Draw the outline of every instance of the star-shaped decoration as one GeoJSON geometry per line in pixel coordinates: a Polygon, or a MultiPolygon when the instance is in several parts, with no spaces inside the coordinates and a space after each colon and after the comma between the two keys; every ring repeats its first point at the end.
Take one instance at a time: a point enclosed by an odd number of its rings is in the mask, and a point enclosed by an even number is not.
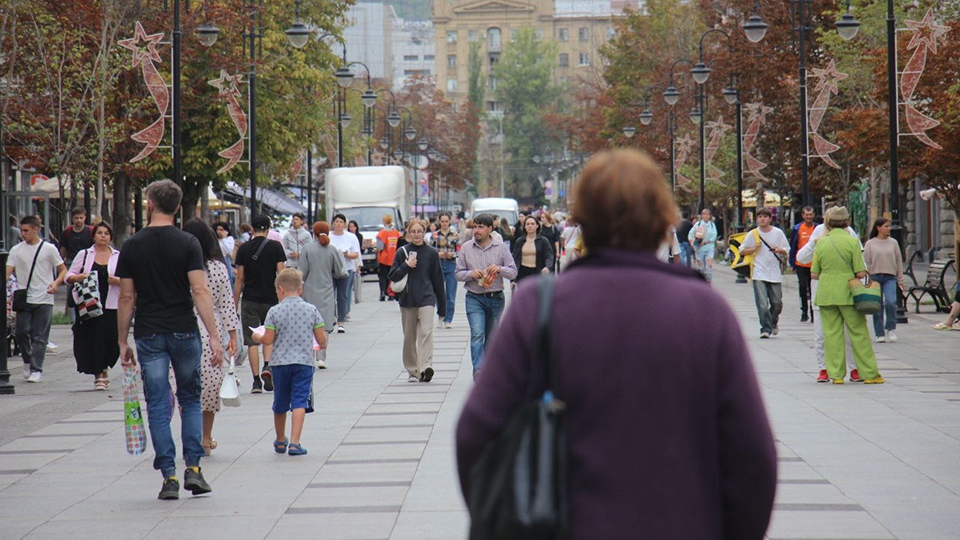
{"type": "Polygon", "coordinates": [[[935,54],[937,53],[937,40],[948,32],[951,28],[939,24],[933,20],[933,10],[929,8],[921,21],[905,20],[904,23],[909,29],[913,31],[913,35],[907,47],[909,49],[913,49],[921,45],[925,45],[929,50],[935,54]]]}
{"type": "Polygon", "coordinates": [[[237,86],[242,77],[242,74],[232,75],[234,76],[229,75],[226,70],[221,69],[219,78],[208,81],[208,84],[218,89],[221,96],[226,96],[231,95],[237,97],[241,95],[237,86]]]}
{"type": "Polygon", "coordinates": [[[773,112],[773,108],[759,103],[752,103],[744,105],[744,109],[747,111],[748,121],[751,123],[759,119],[760,123],[765,123],[766,116],[773,112]]]}
{"type": "Polygon", "coordinates": [[[734,128],[730,125],[724,123],[722,116],[720,116],[716,121],[712,122],[708,122],[705,127],[710,133],[711,138],[715,134],[722,138],[728,132],[734,128]],[[719,129],[719,133],[715,133],[718,131],[719,129]]]}
{"type": "Polygon", "coordinates": [[[120,46],[133,51],[133,62],[132,67],[136,67],[144,61],[161,62],[162,60],[157,50],[157,45],[163,37],[163,33],[152,34],[148,35],[139,21],[136,21],[135,37],[117,41],[120,46]]]}
{"type": "Polygon", "coordinates": [[[676,141],[678,148],[678,152],[682,153],[687,152],[693,147],[694,142],[689,134],[685,134],[685,135],[676,141]]]}
{"type": "Polygon", "coordinates": [[[822,92],[825,88],[829,89],[832,94],[836,95],[839,91],[838,82],[847,78],[847,74],[838,72],[834,60],[831,60],[826,69],[812,68],[812,73],[810,77],[820,79],[815,88],[815,92],[822,92]]]}

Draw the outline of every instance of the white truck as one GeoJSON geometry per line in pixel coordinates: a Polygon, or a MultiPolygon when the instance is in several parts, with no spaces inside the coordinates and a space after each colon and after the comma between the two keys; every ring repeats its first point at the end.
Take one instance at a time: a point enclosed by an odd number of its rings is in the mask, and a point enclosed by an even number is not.
{"type": "Polygon", "coordinates": [[[355,220],[358,224],[364,240],[362,246],[362,273],[376,273],[378,266],[376,248],[376,236],[383,227],[383,215],[392,215],[394,225],[399,228],[404,224],[404,213],[408,207],[408,192],[405,169],[398,166],[376,166],[372,167],[350,167],[329,169],[326,174],[326,218],[331,224],[335,214],[343,214],[348,221],[355,220]]]}
{"type": "Polygon", "coordinates": [[[474,200],[471,205],[471,218],[481,214],[488,214],[502,218],[506,218],[509,225],[512,226],[517,222],[519,215],[519,208],[518,203],[515,199],[503,198],[480,198],[474,200]]]}

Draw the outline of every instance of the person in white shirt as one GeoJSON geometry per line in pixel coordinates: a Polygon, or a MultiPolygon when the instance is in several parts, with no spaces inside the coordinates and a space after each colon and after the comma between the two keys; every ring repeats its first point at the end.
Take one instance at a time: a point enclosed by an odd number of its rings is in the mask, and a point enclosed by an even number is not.
{"type": "Polygon", "coordinates": [[[349,313],[351,305],[351,294],[353,290],[353,281],[356,275],[361,254],[361,248],[356,235],[346,231],[347,221],[343,214],[336,214],[333,220],[333,230],[329,236],[332,245],[344,255],[347,276],[343,278],[334,278],[337,301],[337,333],[345,333],[344,324],[349,313]]]}
{"type": "Polygon", "coordinates": [[[667,233],[667,237],[665,239],[660,245],[656,253],[657,258],[663,262],[678,264],[680,263],[680,248],[678,239],[676,233],[676,228],[671,226],[667,233]]]}
{"type": "Polygon", "coordinates": [[[770,209],[763,207],[756,211],[757,228],[749,232],[741,245],[740,253],[744,255],[754,254],[752,281],[761,330],[760,339],[766,339],[779,333],[778,322],[783,307],[782,296],[782,282],[781,259],[786,262],[790,250],[789,243],[782,230],[771,225],[772,213],[770,209]]]}
{"type": "MultiPolygon", "coordinates": [[[[818,363],[817,383],[827,383],[829,379],[826,368],[825,360],[824,335],[818,307],[813,303],[811,316],[814,324],[814,347],[818,363]]],[[[812,263],[817,241],[826,234],[827,230],[825,224],[819,224],[814,230],[808,242],[797,252],[796,257],[797,262],[805,264],[812,263]]],[[[846,337],[846,363],[852,381],[859,381],[859,375],[849,340],[849,336],[846,337]]],[[[811,280],[810,298],[815,298],[818,284],[818,280],[811,280]]],[[[859,236],[852,227],[847,227],[848,233],[859,241],[859,236]]]]}
{"type": "Polygon", "coordinates": [[[35,216],[26,216],[20,220],[20,230],[23,241],[12,248],[6,266],[6,281],[13,274],[17,276],[18,290],[27,290],[25,307],[17,312],[15,334],[20,347],[23,361],[23,376],[29,382],[40,383],[52,319],[55,291],[64,281],[67,270],[59,252],[53,244],[40,239],[40,220],[35,216]]]}

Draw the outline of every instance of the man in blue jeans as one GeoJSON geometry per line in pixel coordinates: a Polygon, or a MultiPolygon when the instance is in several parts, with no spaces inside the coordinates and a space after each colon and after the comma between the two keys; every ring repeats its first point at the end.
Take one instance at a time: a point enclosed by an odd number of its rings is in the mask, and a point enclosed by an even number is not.
{"type": "Polygon", "coordinates": [[[450,228],[451,218],[449,213],[442,213],[439,218],[440,229],[432,235],[432,244],[438,251],[445,284],[446,302],[446,309],[443,323],[445,328],[451,328],[454,312],[454,307],[457,289],[456,270],[457,248],[459,241],[459,235],[450,228]]]}
{"type": "Polygon", "coordinates": [[[200,369],[201,341],[193,310],[194,304],[209,334],[212,352],[211,365],[220,366],[224,353],[214,316],[212,297],[205,277],[203,252],[196,238],[174,226],[174,218],[179,208],[183,192],[173,181],[163,180],[151,184],[147,189],[147,212],[148,226],[127,240],[123,246],[116,273],[122,279],[118,310],[118,326],[121,361],[124,367],[135,367],[134,354],[128,343],[129,327],[136,306],[136,322],[134,334],[144,387],[150,433],[155,453],[154,468],[161,471],[164,479],[158,498],[162,500],[178,499],[180,485],[176,473],[176,449],[170,428],[173,413],[168,375],[171,364],[175,375],[182,428],[183,454],[186,465],[183,487],[196,495],[209,493],[211,488],[202,475],[199,465],[204,449],[201,444],[202,418],[200,405],[201,383],[200,369]]]}
{"type": "Polygon", "coordinates": [[[513,280],[517,275],[517,269],[513,258],[502,241],[490,236],[493,229],[493,217],[487,214],[481,214],[474,217],[473,239],[463,243],[456,265],[456,279],[465,283],[466,294],[465,303],[467,317],[471,332],[471,353],[474,378],[482,367],[484,349],[499,321],[504,305],[504,279],[513,280]]]}

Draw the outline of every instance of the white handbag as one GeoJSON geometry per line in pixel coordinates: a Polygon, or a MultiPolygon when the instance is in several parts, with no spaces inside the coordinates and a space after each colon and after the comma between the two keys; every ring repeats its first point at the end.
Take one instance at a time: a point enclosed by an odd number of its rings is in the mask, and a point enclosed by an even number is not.
{"type": "MultiPolygon", "coordinates": [[[[395,293],[401,293],[405,288],[407,284],[409,273],[399,280],[390,282],[390,286],[391,290],[395,293]]],[[[401,248],[407,256],[407,249],[401,248]]]]}
{"type": "Polygon", "coordinates": [[[235,370],[235,359],[231,357],[227,371],[221,386],[219,395],[224,406],[235,407],[240,406],[239,380],[235,370]]]}

